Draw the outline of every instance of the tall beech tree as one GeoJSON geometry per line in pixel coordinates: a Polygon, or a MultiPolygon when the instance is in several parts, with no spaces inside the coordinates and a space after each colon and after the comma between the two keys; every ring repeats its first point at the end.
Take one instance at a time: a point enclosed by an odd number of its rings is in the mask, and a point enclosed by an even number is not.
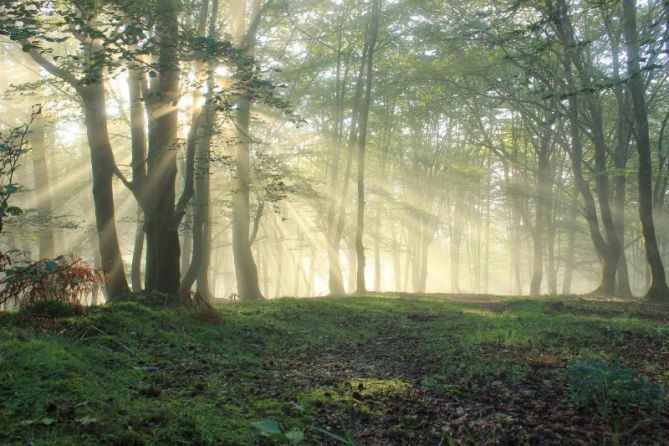
{"type": "Polygon", "coordinates": [[[636,16],[636,0],[623,0],[623,16],[628,75],[627,85],[631,91],[634,113],[636,143],[639,162],[637,179],[639,192],[639,212],[646,255],[651,274],[650,286],[645,295],[648,299],[659,301],[669,301],[669,289],[667,285],[665,271],[657,241],[653,216],[652,169],[649,132],[648,115],[641,67],[640,36],[637,31],[636,16]]]}

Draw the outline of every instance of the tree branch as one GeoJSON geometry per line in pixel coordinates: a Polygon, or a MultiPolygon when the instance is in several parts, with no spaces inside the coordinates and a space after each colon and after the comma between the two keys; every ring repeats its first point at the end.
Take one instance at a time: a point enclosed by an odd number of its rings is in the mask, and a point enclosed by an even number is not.
{"type": "Polygon", "coordinates": [[[59,67],[35,50],[31,50],[29,54],[31,58],[49,73],[61,79],[71,85],[77,92],[81,93],[81,86],[74,75],[65,69],[59,67]]]}

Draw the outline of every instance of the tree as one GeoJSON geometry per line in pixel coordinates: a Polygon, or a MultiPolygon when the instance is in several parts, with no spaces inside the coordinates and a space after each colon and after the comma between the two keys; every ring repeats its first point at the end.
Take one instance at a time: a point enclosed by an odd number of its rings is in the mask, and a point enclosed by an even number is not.
{"type": "Polygon", "coordinates": [[[368,40],[366,45],[367,51],[365,94],[360,113],[360,122],[358,146],[357,181],[357,213],[355,243],[356,249],[357,262],[356,293],[362,293],[366,292],[365,274],[365,258],[363,241],[364,225],[365,195],[365,155],[368,133],[367,128],[369,119],[370,105],[372,100],[373,62],[379,26],[380,6],[380,0],[373,0],[372,5],[372,10],[370,14],[370,30],[368,40]]]}
{"type": "Polygon", "coordinates": [[[636,22],[636,0],[623,0],[623,17],[625,42],[626,46],[628,79],[627,84],[631,92],[633,103],[637,151],[639,159],[638,174],[637,178],[639,191],[639,211],[646,254],[651,273],[651,279],[650,286],[645,295],[647,299],[665,302],[669,301],[669,288],[666,281],[665,272],[657,241],[653,216],[652,171],[648,118],[640,59],[640,37],[637,31],[636,22]]]}

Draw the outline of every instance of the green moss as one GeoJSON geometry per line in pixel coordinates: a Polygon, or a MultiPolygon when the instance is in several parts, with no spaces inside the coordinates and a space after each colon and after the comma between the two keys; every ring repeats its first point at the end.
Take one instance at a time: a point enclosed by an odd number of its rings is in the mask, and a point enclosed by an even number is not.
{"type": "MultiPolygon", "coordinates": [[[[217,308],[221,321],[204,322],[195,315],[168,308],[151,308],[131,301],[87,310],[85,316],[63,320],[56,328],[29,324],[17,315],[0,314],[0,444],[72,444],[149,445],[168,444],[245,445],[254,443],[253,420],[275,419],[288,429],[319,425],[318,411],[325,406],[350,420],[365,420],[381,416],[374,402],[424,388],[446,396],[466,393],[470,384],[503,381],[511,383],[522,380],[533,371],[532,362],[541,354],[551,354],[566,362],[584,352],[607,358],[619,357],[622,346],[635,337],[660,349],[669,347],[669,329],[664,323],[632,316],[633,310],[620,311],[614,302],[602,311],[599,304],[575,300],[558,305],[549,299],[527,300],[501,299],[492,303],[449,302],[440,297],[426,295],[415,298],[393,296],[309,299],[285,299],[256,303],[230,303],[217,308]]],[[[663,367],[647,359],[641,366],[664,374],[663,367]]],[[[559,377],[560,367],[551,372],[559,377]]]]}

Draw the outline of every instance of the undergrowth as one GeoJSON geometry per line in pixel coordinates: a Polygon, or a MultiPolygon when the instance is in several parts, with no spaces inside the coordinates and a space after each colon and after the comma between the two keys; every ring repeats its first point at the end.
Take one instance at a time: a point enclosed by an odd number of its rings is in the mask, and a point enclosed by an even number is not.
{"type": "Polygon", "coordinates": [[[643,307],[626,307],[575,300],[556,305],[549,300],[516,300],[485,303],[463,301],[454,303],[434,298],[363,298],[313,299],[284,299],[260,303],[226,303],[211,313],[192,308],[153,307],[129,301],[80,311],[52,304],[0,316],[0,444],[127,445],[192,444],[433,444],[497,442],[559,444],[581,441],[588,443],[626,442],[664,442],[661,433],[667,430],[665,399],[653,397],[653,407],[633,401],[626,424],[614,424],[602,410],[601,394],[585,395],[589,375],[580,359],[595,356],[602,361],[589,368],[625,378],[624,394],[605,393],[614,408],[631,396],[659,388],[666,373],[669,330],[665,321],[644,317],[643,307]],[[51,315],[51,325],[26,317],[26,312],[51,315]],[[652,424],[639,425],[653,409],[652,424]]]}

